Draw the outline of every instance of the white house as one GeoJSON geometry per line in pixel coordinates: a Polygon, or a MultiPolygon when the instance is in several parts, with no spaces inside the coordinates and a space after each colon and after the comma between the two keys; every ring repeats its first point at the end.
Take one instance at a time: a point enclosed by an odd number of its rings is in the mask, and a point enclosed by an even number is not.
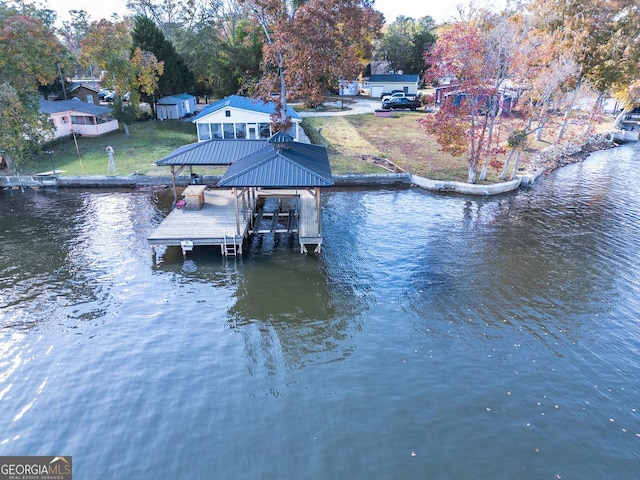
{"type": "Polygon", "coordinates": [[[74,98],[69,100],[55,101],[49,101],[41,99],[39,109],[41,114],[49,114],[49,121],[55,126],[55,132],[53,138],[58,138],[71,135],[73,133],[85,136],[98,136],[118,129],[119,125],[117,120],[113,119],[112,115],[111,108],[105,106],[90,104],[83,101],[78,98],[74,98]]]}
{"type": "Polygon", "coordinates": [[[196,113],[197,105],[197,100],[195,96],[184,93],[181,94],[164,97],[157,102],[157,118],[160,120],[175,120],[196,113]]]}
{"type": "MultiPolygon", "coordinates": [[[[269,139],[274,132],[271,131],[271,116],[276,110],[276,104],[272,102],[267,102],[242,96],[232,95],[216,102],[203,109],[193,120],[197,127],[198,141],[206,141],[214,139],[269,139]]],[[[293,125],[287,133],[295,140],[299,141],[299,125],[303,119],[288,105],[287,113],[292,119],[293,125]]]]}
{"type": "Polygon", "coordinates": [[[397,90],[403,91],[408,94],[417,94],[419,79],[419,75],[405,74],[372,74],[363,86],[363,90],[369,90],[370,97],[375,97],[379,98],[383,95],[381,94],[397,90]]]}

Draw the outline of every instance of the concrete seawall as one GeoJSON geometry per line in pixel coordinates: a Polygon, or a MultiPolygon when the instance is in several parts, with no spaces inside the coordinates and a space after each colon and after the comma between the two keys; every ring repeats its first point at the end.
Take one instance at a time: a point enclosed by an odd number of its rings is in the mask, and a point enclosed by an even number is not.
{"type": "MultiPolygon", "coordinates": [[[[414,185],[430,191],[445,192],[453,192],[468,195],[480,195],[484,196],[493,195],[514,191],[521,186],[531,186],[542,172],[540,171],[535,174],[519,177],[511,181],[494,184],[485,184],[481,185],[458,182],[433,180],[407,173],[334,175],[335,186],[378,186],[401,185],[414,185]]],[[[171,186],[172,180],[170,176],[145,176],[141,175],[119,176],[78,176],[24,175],[20,176],[0,176],[0,187],[7,189],[54,187],[63,188],[134,188],[171,186]]],[[[215,186],[219,180],[221,176],[201,176],[200,180],[203,184],[215,186]]],[[[190,177],[176,177],[176,185],[181,186],[188,186],[191,182],[190,177]]]]}

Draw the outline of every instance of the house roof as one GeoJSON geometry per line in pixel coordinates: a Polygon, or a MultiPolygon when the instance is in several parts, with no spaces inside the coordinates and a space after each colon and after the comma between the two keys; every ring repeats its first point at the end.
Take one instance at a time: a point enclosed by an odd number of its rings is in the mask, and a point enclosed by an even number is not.
{"type": "Polygon", "coordinates": [[[419,75],[407,74],[374,74],[369,79],[369,83],[375,82],[382,83],[419,83],[419,75]]]}
{"type": "Polygon", "coordinates": [[[83,87],[96,93],[99,93],[99,88],[89,84],[85,83],[77,82],[73,82],[71,85],[70,91],[72,92],[78,89],[79,88],[83,87]]]}
{"type": "Polygon", "coordinates": [[[230,139],[221,139],[195,143],[183,146],[177,149],[170,154],[157,161],[156,165],[162,166],[179,165],[229,165],[239,159],[265,148],[268,144],[266,140],[230,139]]]}
{"type": "Polygon", "coordinates": [[[48,114],[59,113],[69,111],[74,111],[99,116],[111,113],[111,108],[105,106],[90,104],[78,98],[74,98],[69,100],[51,101],[41,99],[39,103],[39,112],[48,114]]]}
{"type": "MultiPolygon", "coordinates": [[[[236,108],[270,115],[276,112],[276,103],[272,102],[265,102],[261,100],[235,95],[231,95],[204,108],[193,120],[193,123],[200,119],[215,112],[225,108],[236,108]]],[[[292,119],[301,120],[298,114],[289,106],[287,106],[287,113],[292,119]]]]}
{"type": "Polygon", "coordinates": [[[326,148],[322,146],[292,141],[291,137],[276,133],[269,141],[266,147],[233,163],[218,183],[219,187],[245,187],[249,186],[273,188],[314,187],[326,187],[334,185],[333,181],[326,148]]]}

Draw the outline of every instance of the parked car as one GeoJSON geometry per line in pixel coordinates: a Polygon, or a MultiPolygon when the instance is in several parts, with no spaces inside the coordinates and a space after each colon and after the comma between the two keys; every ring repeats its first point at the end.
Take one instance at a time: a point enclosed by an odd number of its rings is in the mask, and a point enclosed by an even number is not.
{"type": "Polygon", "coordinates": [[[382,93],[380,97],[382,101],[383,101],[389,98],[393,95],[397,93],[404,93],[404,90],[396,90],[398,89],[387,92],[382,93]]]}
{"type": "Polygon", "coordinates": [[[401,109],[409,109],[414,111],[421,106],[421,101],[417,100],[402,96],[403,97],[397,97],[391,98],[382,102],[382,109],[388,110],[401,109]]]}
{"type": "Polygon", "coordinates": [[[409,94],[402,91],[400,92],[396,92],[392,94],[382,98],[382,101],[387,100],[391,98],[396,98],[405,97],[413,100],[417,99],[415,94],[409,94]]]}
{"type": "MultiPolygon", "coordinates": [[[[102,101],[111,103],[112,102],[113,102],[117,95],[114,91],[110,91],[103,97],[102,101]]],[[[130,92],[125,92],[121,97],[123,101],[129,101],[130,97],[130,92]]]]}
{"type": "Polygon", "coordinates": [[[100,101],[106,101],[105,98],[105,97],[114,93],[111,90],[107,89],[101,89],[98,94],[98,97],[100,101]]]}

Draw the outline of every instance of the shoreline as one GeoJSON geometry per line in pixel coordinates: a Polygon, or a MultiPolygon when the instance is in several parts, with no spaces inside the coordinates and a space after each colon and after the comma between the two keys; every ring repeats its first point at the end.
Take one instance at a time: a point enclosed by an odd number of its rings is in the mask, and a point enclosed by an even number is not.
{"type": "MultiPolygon", "coordinates": [[[[617,144],[601,134],[595,134],[581,146],[571,142],[560,146],[553,145],[537,154],[534,161],[536,167],[533,171],[519,175],[513,180],[490,184],[471,184],[457,181],[435,180],[408,173],[353,174],[333,175],[336,187],[381,186],[398,184],[413,185],[433,192],[449,192],[467,195],[489,196],[512,192],[522,187],[531,187],[538,178],[566,165],[581,162],[594,152],[617,147],[617,144]]],[[[149,176],[145,175],[110,176],[104,175],[68,176],[48,175],[0,176],[0,188],[5,189],[44,188],[48,187],[61,188],[171,188],[172,178],[168,175],[149,176]]],[[[221,176],[200,176],[201,182],[206,185],[215,187],[221,176]]],[[[176,186],[185,187],[191,184],[191,177],[179,175],[176,179],[176,186]]]]}

